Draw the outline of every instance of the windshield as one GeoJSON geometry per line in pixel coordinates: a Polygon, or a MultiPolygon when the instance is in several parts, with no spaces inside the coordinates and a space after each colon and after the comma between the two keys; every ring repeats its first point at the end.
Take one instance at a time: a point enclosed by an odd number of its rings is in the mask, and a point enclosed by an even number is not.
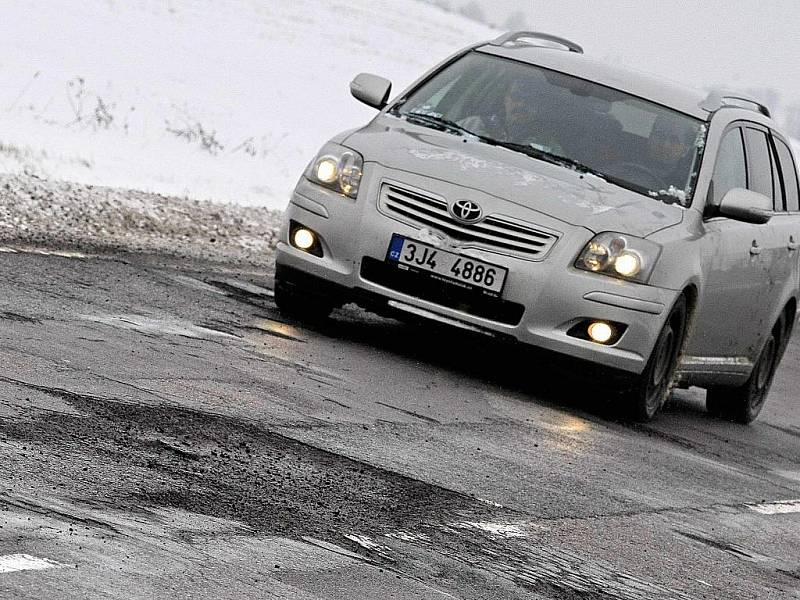
{"type": "Polygon", "coordinates": [[[473,135],[478,139],[601,176],[613,183],[662,201],[689,206],[705,141],[706,127],[700,120],[609,87],[528,64],[475,52],[471,52],[440,71],[394,108],[393,113],[422,125],[461,135],[473,135]]]}

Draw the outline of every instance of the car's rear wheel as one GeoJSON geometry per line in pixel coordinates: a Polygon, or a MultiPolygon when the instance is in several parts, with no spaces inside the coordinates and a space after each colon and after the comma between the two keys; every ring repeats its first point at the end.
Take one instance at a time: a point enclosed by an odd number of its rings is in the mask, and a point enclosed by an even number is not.
{"type": "Polygon", "coordinates": [[[687,306],[685,296],[680,296],[673,307],[660,332],[643,373],[634,381],[632,386],[625,392],[625,401],[631,417],[636,421],[645,422],[651,421],[666,401],[670,392],[685,334],[687,318],[687,306]]]}
{"type": "Polygon", "coordinates": [[[707,390],[706,405],[707,410],[710,414],[744,424],[750,423],[756,419],[765,404],[774,375],[785,348],[784,339],[787,329],[785,325],[785,320],[782,316],[769,334],[748,380],[742,386],[722,386],[712,387],[707,390]]]}

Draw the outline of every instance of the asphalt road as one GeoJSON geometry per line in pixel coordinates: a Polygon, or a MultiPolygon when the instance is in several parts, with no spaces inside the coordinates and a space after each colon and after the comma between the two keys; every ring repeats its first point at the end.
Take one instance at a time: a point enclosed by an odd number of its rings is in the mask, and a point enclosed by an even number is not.
{"type": "Polygon", "coordinates": [[[242,267],[140,256],[88,257],[0,251],[0,598],[335,598],[580,598],[585,599],[748,598],[800,598],[800,413],[799,337],[791,343],[762,417],[749,427],[707,417],[701,389],[678,391],[668,410],[648,426],[619,421],[599,382],[581,381],[542,355],[461,332],[403,323],[345,307],[324,324],[308,325],[281,317],[272,302],[270,273],[242,267]]]}

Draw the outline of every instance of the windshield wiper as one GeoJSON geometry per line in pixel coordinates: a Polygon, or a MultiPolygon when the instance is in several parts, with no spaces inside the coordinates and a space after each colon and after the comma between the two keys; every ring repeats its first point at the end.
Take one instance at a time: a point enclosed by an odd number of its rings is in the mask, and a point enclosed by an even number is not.
{"type": "Polygon", "coordinates": [[[512,150],[548,162],[573,169],[582,173],[589,173],[604,177],[606,177],[590,167],[578,161],[537,147],[529,144],[525,144],[492,139],[484,139],[485,142],[512,150]]]}
{"type": "Polygon", "coordinates": [[[490,138],[480,137],[484,142],[519,152],[538,159],[571,169],[583,174],[590,174],[621,187],[629,188],[629,184],[624,180],[607,174],[574,159],[533,146],[534,145],[503,141],[490,138]]]}
{"type": "Polygon", "coordinates": [[[403,114],[407,120],[416,120],[421,121],[426,124],[436,125],[443,128],[449,129],[462,134],[467,134],[471,136],[480,137],[457,123],[446,118],[440,116],[424,113],[411,111],[403,114]]]}

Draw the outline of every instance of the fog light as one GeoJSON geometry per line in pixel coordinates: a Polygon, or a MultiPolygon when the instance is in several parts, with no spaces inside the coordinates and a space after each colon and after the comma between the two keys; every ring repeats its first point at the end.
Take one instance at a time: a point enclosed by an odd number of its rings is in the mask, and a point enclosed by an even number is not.
{"type": "Polygon", "coordinates": [[[288,242],[291,246],[314,256],[321,258],[324,254],[322,246],[322,238],[318,233],[302,224],[291,219],[289,226],[288,242]]]}
{"type": "Polygon", "coordinates": [[[589,326],[587,331],[590,338],[597,343],[605,344],[613,337],[613,330],[611,326],[603,322],[592,322],[589,326]]]}
{"type": "Polygon", "coordinates": [[[316,242],[316,239],[314,233],[303,227],[296,229],[293,235],[293,242],[296,247],[302,250],[308,250],[314,246],[316,242]]]}

